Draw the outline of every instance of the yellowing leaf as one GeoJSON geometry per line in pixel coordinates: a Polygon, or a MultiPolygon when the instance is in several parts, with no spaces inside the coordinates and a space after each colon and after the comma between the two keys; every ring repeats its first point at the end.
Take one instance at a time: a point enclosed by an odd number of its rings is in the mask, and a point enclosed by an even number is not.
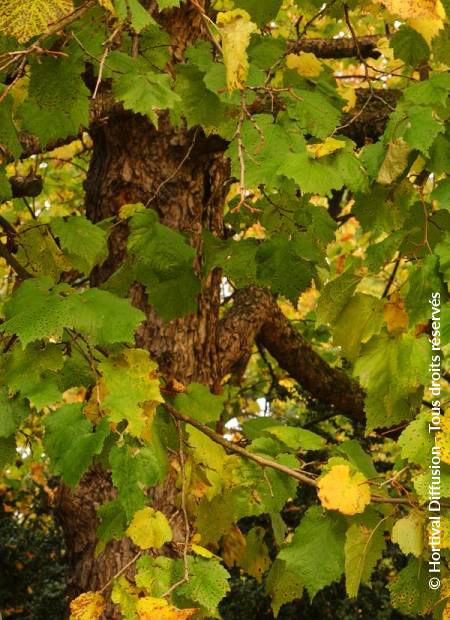
{"type": "Polygon", "coordinates": [[[430,18],[419,18],[409,19],[408,22],[409,26],[419,32],[428,44],[430,47],[432,43],[432,40],[439,32],[444,26],[444,20],[438,17],[433,18],[429,17],[430,18]]]}
{"type": "Polygon", "coordinates": [[[391,13],[403,19],[418,18],[426,18],[431,19],[438,16],[438,8],[439,0],[378,0],[378,2],[384,4],[389,11],[391,13]]]}
{"type": "Polygon", "coordinates": [[[187,620],[193,616],[198,610],[196,608],[184,609],[181,610],[169,604],[165,599],[150,597],[147,596],[139,599],[137,603],[136,608],[139,620],[187,620]]]}
{"type": "Polygon", "coordinates": [[[248,72],[248,60],[246,51],[250,41],[250,36],[257,28],[255,24],[250,21],[250,16],[246,11],[239,9],[234,10],[218,14],[216,23],[220,31],[224,61],[226,69],[227,81],[227,86],[229,91],[243,88],[248,72]]]}
{"type": "Polygon", "coordinates": [[[343,514],[352,515],[363,512],[365,508],[370,502],[370,490],[365,477],[360,472],[352,473],[348,465],[342,464],[331,467],[330,471],[319,480],[318,485],[318,495],[321,502],[324,507],[331,510],[337,510],[343,514]]]}
{"type": "Polygon", "coordinates": [[[384,318],[387,326],[388,332],[393,333],[399,333],[404,332],[408,329],[409,318],[405,308],[404,301],[397,292],[390,297],[390,301],[386,303],[383,310],[384,314],[384,318]]]}
{"type": "Polygon", "coordinates": [[[197,544],[192,544],[191,547],[192,551],[196,554],[208,559],[210,559],[217,556],[210,551],[204,547],[197,544]]]}
{"type": "Polygon", "coordinates": [[[379,171],[377,180],[380,184],[389,185],[395,181],[404,171],[406,167],[410,150],[410,147],[401,137],[389,143],[386,155],[379,171]]]}
{"type": "Polygon", "coordinates": [[[288,68],[296,70],[298,74],[304,77],[315,77],[319,76],[322,70],[322,64],[313,53],[305,52],[301,52],[298,54],[289,54],[286,58],[286,63],[288,68]]]}
{"type": "Polygon", "coordinates": [[[78,597],[71,601],[70,606],[70,620],[99,620],[101,617],[105,608],[105,602],[103,596],[98,592],[87,592],[78,596],[78,597]]]}
{"type": "Polygon", "coordinates": [[[438,432],[436,436],[436,443],[440,446],[441,452],[440,456],[442,461],[450,465],[450,410],[447,410],[443,416],[441,416],[441,425],[442,431],[438,432]]]}
{"type": "Polygon", "coordinates": [[[307,148],[308,152],[312,154],[315,158],[319,158],[323,157],[343,148],[344,148],[345,144],[343,141],[336,139],[332,137],[327,137],[324,142],[321,143],[308,145],[307,148]]]}
{"type": "Polygon", "coordinates": [[[49,25],[57,22],[74,10],[72,0],[0,0],[0,32],[5,35],[9,35],[15,37],[20,43],[25,42],[34,36],[47,32],[49,25]]]}
{"type": "Polygon", "coordinates": [[[109,11],[112,15],[116,15],[116,12],[113,4],[111,0],[98,0],[99,4],[104,8],[109,11]]]}
{"type": "Polygon", "coordinates": [[[394,524],[392,532],[392,541],[398,545],[404,554],[412,554],[417,557],[420,557],[424,549],[425,518],[423,513],[413,509],[408,515],[400,519],[394,524]]]}
{"type": "Polygon", "coordinates": [[[150,507],[146,507],[136,512],[126,532],[133,542],[142,549],[155,548],[159,548],[172,540],[172,532],[169,524],[164,514],[150,507]]]}

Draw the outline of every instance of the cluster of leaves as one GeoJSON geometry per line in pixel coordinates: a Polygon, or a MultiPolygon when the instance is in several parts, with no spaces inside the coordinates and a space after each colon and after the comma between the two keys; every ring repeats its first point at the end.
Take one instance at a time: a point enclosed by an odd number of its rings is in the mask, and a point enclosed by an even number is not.
{"type": "MultiPolygon", "coordinates": [[[[448,617],[450,589],[448,570],[450,515],[443,512],[443,589],[434,593],[426,583],[427,532],[425,511],[430,477],[428,462],[433,438],[428,431],[427,393],[431,352],[428,336],[431,294],[440,294],[441,339],[438,346],[442,362],[449,343],[450,137],[448,130],[450,77],[448,64],[450,6],[431,0],[331,3],[322,11],[322,1],[226,0],[214,3],[213,20],[200,11],[210,37],[187,47],[186,61],[168,69],[170,36],[137,0],[107,0],[75,6],[65,1],[0,2],[1,68],[0,139],[5,166],[0,170],[1,217],[4,224],[1,340],[0,459],[7,468],[24,448],[23,433],[33,415],[44,421],[43,445],[53,471],[74,486],[94,461],[110,469],[118,497],[99,508],[98,554],[112,541],[128,536],[141,550],[133,584],[122,573],[113,581],[112,598],[125,618],[146,620],[217,616],[218,605],[229,589],[227,565],[265,582],[274,612],[306,591],[311,598],[344,575],[348,598],[356,597],[361,584],[368,584],[390,538],[410,560],[389,584],[393,607],[410,616],[448,617]],[[219,267],[230,286],[262,285],[279,295],[293,318],[314,320],[309,334],[333,363],[344,365],[365,390],[366,434],[404,424],[387,476],[377,471],[371,458],[356,440],[342,442],[342,435],[329,439],[300,427],[300,405],[290,417],[273,415],[247,420],[238,429],[248,455],[226,450],[211,430],[239,410],[239,397],[233,387],[226,397],[213,395],[202,385],[179,386],[179,394],[165,397],[164,380],[147,351],[136,347],[134,336],[146,316],[126,298],[134,281],[142,284],[154,311],[166,322],[196,312],[198,295],[211,269],[219,267]],[[117,103],[157,125],[161,110],[167,111],[173,124],[217,134],[226,141],[234,183],[225,206],[225,223],[234,236],[221,240],[204,230],[202,268],[187,237],[159,222],[155,211],[141,204],[125,205],[115,217],[93,224],[75,200],[81,190],[76,170],[59,176],[58,191],[72,174],[64,197],[14,200],[8,176],[14,171],[36,174],[51,160],[19,161],[30,133],[43,149],[88,129],[92,94],[86,83],[87,63],[97,85],[105,81],[117,103]],[[312,19],[308,33],[333,38],[343,32],[378,35],[379,59],[326,62],[293,46],[303,15],[312,19]],[[365,110],[355,108],[358,83],[365,85],[366,101],[385,101],[387,86],[398,89],[398,97],[379,141],[358,145],[344,134],[365,110]],[[292,532],[280,514],[297,492],[299,462],[306,463],[319,454],[322,467],[306,479],[317,486],[317,498],[292,532]],[[101,287],[89,287],[90,273],[107,259],[110,232],[126,220],[129,232],[124,263],[101,287]],[[151,489],[169,479],[179,492],[178,508],[185,518],[184,528],[173,528],[169,516],[151,506],[151,489]],[[268,514],[276,548],[270,553],[259,525],[242,534],[240,520],[268,514]],[[338,196],[344,213],[333,220],[327,207],[338,196]],[[195,423],[181,423],[166,404],[195,423]],[[401,493],[412,502],[387,503],[401,493]],[[341,83],[347,72],[357,72],[344,88],[341,83]],[[184,548],[181,558],[164,552],[184,548]],[[309,295],[313,305],[301,315],[309,295]],[[384,38],[386,23],[395,34],[384,38]]],[[[86,592],[71,603],[72,619],[100,619],[106,603],[101,592],[86,592]]],[[[449,421],[443,416],[442,497],[450,497],[449,421]]],[[[69,153],[70,163],[83,167],[85,137],[69,153]]],[[[157,0],[160,11],[180,6],[179,0],[157,0]]],[[[65,161],[59,149],[50,156],[65,161]]]]}

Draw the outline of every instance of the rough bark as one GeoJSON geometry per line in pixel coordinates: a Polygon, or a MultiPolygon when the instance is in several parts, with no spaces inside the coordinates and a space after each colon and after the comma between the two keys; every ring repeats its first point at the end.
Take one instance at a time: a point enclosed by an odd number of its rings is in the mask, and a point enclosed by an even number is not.
{"type": "MultiPolygon", "coordinates": [[[[158,129],[142,116],[124,112],[111,116],[106,122],[91,127],[94,146],[89,173],[85,183],[87,216],[94,222],[116,215],[121,206],[127,203],[141,202],[156,210],[162,223],[184,233],[201,256],[201,235],[203,227],[222,235],[222,208],[227,190],[226,181],[229,175],[229,166],[221,151],[216,151],[214,138],[208,139],[201,133],[172,128],[166,117],[162,117],[158,129]]],[[[221,378],[217,347],[217,334],[220,306],[220,273],[215,271],[203,283],[202,293],[198,296],[198,313],[165,323],[148,303],[142,285],[133,285],[131,292],[132,302],[146,313],[147,319],[137,335],[137,345],[148,349],[167,379],[173,377],[184,383],[196,381],[206,384],[213,390],[217,389],[221,378]]],[[[60,493],[59,512],[68,547],[71,576],[70,592],[72,596],[86,589],[91,590],[105,584],[114,573],[132,557],[133,547],[126,543],[109,544],[100,558],[94,557],[96,520],[95,507],[115,495],[108,474],[96,469],[85,477],[75,491],[65,488],[60,493]],[[80,526],[83,530],[82,536],[78,537],[80,526]]],[[[100,285],[122,263],[126,250],[127,226],[122,224],[114,228],[110,238],[109,259],[92,274],[92,285],[100,285]]],[[[175,505],[173,494],[175,488],[173,482],[157,492],[153,504],[170,515],[175,505]]],[[[104,618],[115,619],[117,611],[110,606],[104,618]]],[[[200,270],[200,258],[195,267],[200,270]]]]}
{"type": "Polygon", "coordinates": [[[378,35],[370,35],[358,37],[358,42],[359,50],[357,49],[354,39],[350,37],[346,37],[333,39],[327,38],[303,38],[290,44],[289,48],[291,52],[307,52],[312,53],[319,58],[338,59],[354,57],[373,58],[377,58],[381,55],[377,48],[378,42],[380,38],[378,35]]]}
{"type": "Polygon", "coordinates": [[[364,414],[363,403],[364,396],[360,387],[341,370],[330,367],[292,325],[279,308],[272,294],[266,290],[255,286],[237,291],[234,300],[234,306],[222,320],[219,327],[219,338],[223,373],[231,372],[238,373],[245,369],[255,341],[260,342],[278,362],[312,397],[336,411],[355,419],[363,419],[364,414]]]}

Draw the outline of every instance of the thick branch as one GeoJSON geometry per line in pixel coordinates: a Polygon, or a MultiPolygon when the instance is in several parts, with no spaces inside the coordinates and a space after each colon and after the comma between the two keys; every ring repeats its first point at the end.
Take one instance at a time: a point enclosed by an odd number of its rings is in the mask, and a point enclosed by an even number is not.
{"type": "MultiPolygon", "coordinates": [[[[335,39],[323,38],[303,38],[290,44],[289,51],[294,53],[303,52],[313,53],[320,58],[337,59],[355,57],[360,57],[354,41],[351,37],[344,37],[335,39]]],[[[358,37],[358,41],[361,57],[366,58],[379,58],[380,52],[376,49],[380,37],[377,35],[370,35],[366,36],[358,37]]]]}
{"type": "Polygon", "coordinates": [[[222,320],[219,328],[220,346],[222,358],[222,374],[243,371],[247,363],[255,341],[260,342],[286,371],[308,392],[318,401],[331,407],[337,412],[359,420],[364,419],[364,395],[360,386],[340,370],[332,367],[322,359],[282,313],[272,295],[267,290],[253,286],[238,291],[235,295],[234,306],[222,320]]]}
{"type": "Polygon", "coordinates": [[[4,244],[0,242],[0,255],[13,269],[22,280],[27,279],[31,277],[31,275],[17,260],[8,250],[4,244]]]}

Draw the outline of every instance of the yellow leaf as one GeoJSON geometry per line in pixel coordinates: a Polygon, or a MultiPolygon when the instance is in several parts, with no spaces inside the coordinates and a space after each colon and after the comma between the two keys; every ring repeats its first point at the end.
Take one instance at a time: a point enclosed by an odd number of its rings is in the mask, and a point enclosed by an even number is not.
{"type": "Polygon", "coordinates": [[[135,513],[131,522],[126,532],[133,542],[142,549],[155,548],[159,548],[172,540],[172,532],[169,524],[164,514],[150,507],[145,507],[135,513]]]}
{"type": "Polygon", "coordinates": [[[232,525],[230,530],[223,540],[223,550],[222,555],[225,562],[228,567],[234,566],[243,555],[245,553],[246,545],[246,540],[240,529],[236,525],[232,525]]]}
{"type": "Polygon", "coordinates": [[[296,70],[299,75],[306,77],[318,77],[322,71],[322,64],[313,53],[301,52],[298,54],[289,54],[286,58],[287,68],[296,70]]]}
{"type": "Polygon", "coordinates": [[[201,556],[202,557],[209,559],[213,558],[217,556],[210,551],[204,547],[196,544],[192,544],[191,547],[192,551],[196,554],[201,556]]]}
{"type": "Polygon", "coordinates": [[[412,18],[421,18],[432,19],[438,16],[438,0],[376,0],[380,3],[384,4],[390,13],[406,20],[412,18]]]}
{"type": "Polygon", "coordinates": [[[346,86],[341,84],[339,84],[338,88],[338,92],[340,96],[344,98],[348,102],[343,108],[343,112],[348,112],[355,108],[357,102],[356,89],[353,87],[346,86]]]}
{"type": "Polygon", "coordinates": [[[407,164],[410,151],[410,147],[402,138],[398,138],[389,143],[385,158],[380,168],[377,179],[378,183],[385,185],[389,185],[395,181],[404,171],[407,164]]]}
{"type": "Polygon", "coordinates": [[[98,0],[99,4],[104,8],[109,11],[112,15],[116,15],[116,12],[113,4],[111,0],[98,0]]]}
{"type": "Polygon", "coordinates": [[[198,610],[196,608],[184,609],[181,610],[169,604],[165,599],[150,597],[147,596],[139,599],[136,606],[139,620],[187,620],[193,616],[198,610]]]}
{"type": "Polygon", "coordinates": [[[363,512],[365,508],[371,501],[370,490],[365,477],[359,472],[353,473],[348,465],[342,464],[332,466],[329,472],[320,479],[318,483],[318,495],[321,502],[324,507],[331,510],[337,510],[343,514],[352,515],[363,512]]]}
{"type": "Polygon", "coordinates": [[[218,14],[216,22],[219,28],[221,37],[224,62],[226,69],[228,91],[243,88],[248,72],[248,65],[247,50],[250,40],[250,36],[257,28],[255,24],[250,21],[250,16],[246,11],[239,9],[233,10],[218,14]]]}
{"type": "Polygon", "coordinates": [[[12,36],[22,43],[27,41],[34,36],[47,32],[49,24],[54,24],[70,13],[74,10],[72,0],[0,0],[0,33],[12,36]]]}
{"type": "Polygon", "coordinates": [[[443,416],[441,416],[441,426],[442,430],[436,434],[436,443],[440,446],[441,452],[441,460],[446,463],[450,465],[450,410],[447,410],[443,416]]]}
{"type": "Polygon", "coordinates": [[[138,212],[145,209],[144,205],[141,203],[128,203],[121,206],[119,210],[119,219],[124,220],[134,215],[138,212]]]}
{"type": "Polygon", "coordinates": [[[421,34],[430,47],[432,44],[432,40],[444,27],[444,20],[439,17],[433,18],[429,17],[427,18],[417,18],[409,19],[408,22],[409,26],[414,29],[421,34]]]}
{"type": "Polygon", "coordinates": [[[70,620],[99,620],[101,617],[105,608],[105,602],[103,596],[98,592],[85,592],[70,602],[70,620]]]}
{"type": "Polygon", "coordinates": [[[408,327],[409,319],[408,315],[405,309],[404,302],[398,293],[394,293],[390,298],[389,302],[385,304],[383,312],[384,312],[384,317],[387,327],[388,332],[393,333],[400,333],[406,331],[408,327]]]}
{"type": "Polygon", "coordinates": [[[325,141],[321,143],[308,145],[307,148],[308,152],[312,154],[316,158],[320,158],[330,154],[345,147],[345,143],[332,137],[327,137],[325,141]]]}

